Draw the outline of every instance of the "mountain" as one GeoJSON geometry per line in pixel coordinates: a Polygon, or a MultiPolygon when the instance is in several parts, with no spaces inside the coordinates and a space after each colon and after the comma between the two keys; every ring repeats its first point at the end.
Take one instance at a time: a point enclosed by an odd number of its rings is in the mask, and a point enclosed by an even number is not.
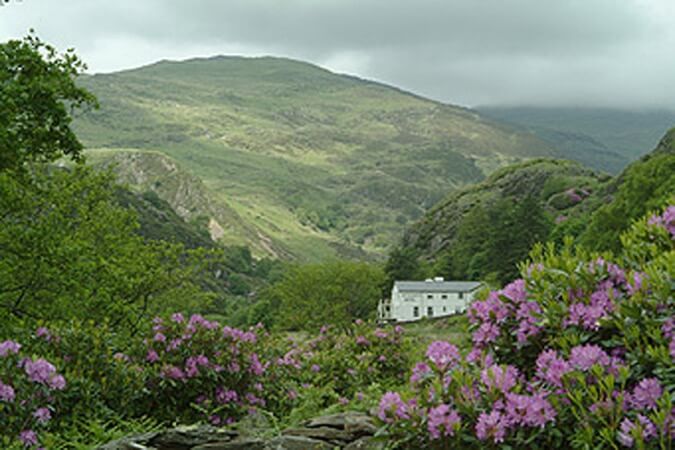
{"type": "Polygon", "coordinates": [[[618,250],[619,236],[634,220],[672,200],[675,190],[675,127],[663,137],[655,150],[632,163],[615,177],[588,169],[575,162],[550,159],[535,159],[500,169],[480,183],[453,191],[406,231],[400,245],[391,254],[387,264],[389,273],[409,277],[424,277],[439,275],[455,278],[474,278],[502,282],[516,276],[516,264],[526,258],[532,243],[550,241],[561,242],[564,236],[571,236],[591,250],[618,250]]]}
{"type": "Polygon", "coordinates": [[[282,245],[244,221],[236,211],[228,205],[225,197],[216,195],[208,189],[200,179],[192,174],[170,157],[162,153],[153,151],[96,149],[87,151],[87,158],[94,165],[112,169],[120,182],[149,198],[153,194],[170,205],[178,216],[185,220],[201,227],[204,232],[208,231],[210,238],[226,245],[235,245],[246,243],[256,256],[271,256],[277,258],[289,257],[289,253],[282,245]]]}
{"type": "Polygon", "coordinates": [[[479,181],[500,166],[527,158],[553,155],[555,150],[534,135],[499,125],[470,110],[436,102],[382,84],[333,73],[314,65],[281,58],[218,57],[177,62],[165,61],[137,69],[117,73],[86,76],[80,82],[98,97],[102,107],[77,119],[73,127],[88,148],[125,149],[162,152],[203,181],[206,188],[231,208],[252,233],[239,233],[243,244],[260,233],[281,248],[289,257],[304,260],[323,260],[337,256],[383,255],[410,221],[417,219],[451,189],[479,181]]]}
{"type": "Polygon", "coordinates": [[[576,160],[596,169],[617,173],[656,145],[660,138],[675,122],[675,110],[640,110],[634,111],[603,108],[553,108],[531,107],[492,107],[486,106],[475,108],[478,112],[487,117],[503,122],[512,124],[522,130],[531,132],[557,149],[559,157],[576,160]]]}

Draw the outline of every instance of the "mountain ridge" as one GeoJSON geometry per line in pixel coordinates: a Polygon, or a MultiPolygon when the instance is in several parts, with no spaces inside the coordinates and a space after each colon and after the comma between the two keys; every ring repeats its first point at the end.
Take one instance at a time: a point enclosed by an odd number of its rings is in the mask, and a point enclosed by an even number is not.
{"type": "Polygon", "coordinates": [[[233,209],[251,226],[285,247],[296,259],[323,260],[353,251],[382,256],[400,234],[405,224],[421,215],[450,189],[480,180],[498,167],[526,158],[555,155],[554,149],[535,136],[498,124],[467,109],[433,101],[380,83],[337,74],[308,63],[268,57],[260,58],[197,58],[184,62],[163,62],[118,73],[87,76],[80,83],[100,98],[101,108],[75,120],[74,127],[87,148],[133,148],[163,152],[201,179],[214,195],[226,198],[233,209]]]}

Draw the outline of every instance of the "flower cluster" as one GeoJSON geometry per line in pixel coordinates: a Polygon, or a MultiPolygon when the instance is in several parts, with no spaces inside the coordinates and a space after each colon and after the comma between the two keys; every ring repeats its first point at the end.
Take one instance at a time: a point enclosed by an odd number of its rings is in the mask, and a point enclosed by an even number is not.
{"type": "Polygon", "coordinates": [[[671,238],[675,238],[675,205],[670,205],[672,206],[667,207],[664,212],[660,215],[655,215],[651,216],[648,222],[651,226],[652,225],[658,226],[663,228],[670,234],[671,238]]]}
{"type": "Polygon", "coordinates": [[[154,318],[151,333],[144,340],[144,346],[132,363],[138,364],[145,374],[148,409],[152,409],[159,398],[172,398],[168,405],[163,405],[163,410],[154,414],[157,418],[166,420],[179,418],[185,421],[197,419],[204,414],[211,423],[216,424],[232,422],[248,412],[265,405],[265,374],[270,362],[264,362],[259,354],[260,350],[258,328],[245,331],[225,326],[196,314],[186,318],[177,312],[168,319],[154,318]]]}
{"type": "Polygon", "coordinates": [[[56,407],[58,394],[66,388],[66,381],[63,375],[59,373],[53,364],[43,358],[39,358],[22,356],[22,345],[15,341],[7,340],[0,343],[0,421],[3,425],[0,431],[0,438],[5,437],[19,441],[27,448],[35,448],[39,446],[39,440],[38,430],[49,425],[56,407]]]}

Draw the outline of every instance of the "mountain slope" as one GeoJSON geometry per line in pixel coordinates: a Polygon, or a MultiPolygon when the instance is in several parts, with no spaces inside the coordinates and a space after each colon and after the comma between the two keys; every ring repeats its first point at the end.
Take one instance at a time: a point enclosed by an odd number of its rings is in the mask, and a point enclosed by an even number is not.
{"type": "Polygon", "coordinates": [[[277,58],[216,57],[178,62],[162,62],[126,72],[85,77],[81,83],[99,97],[102,108],[76,120],[75,129],[87,147],[134,148],[160,151],[172,157],[205,182],[208,189],[223,197],[245,222],[286,247],[294,257],[317,260],[362,249],[380,255],[395,241],[405,224],[421,215],[450,189],[481,180],[484,175],[505,164],[525,158],[554,154],[549,146],[534,136],[497,125],[469,110],[437,103],[384,85],[334,73],[306,63],[277,58]]]}
{"type": "Polygon", "coordinates": [[[413,247],[422,259],[433,260],[440,253],[450,248],[455,243],[456,233],[465,217],[474,209],[481,206],[489,208],[505,197],[519,202],[528,197],[535,197],[554,217],[561,214],[574,205],[573,193],[584,191],[589,194],[580,194],[586,196],[600,188],[608,177],[586,168],[575,162],[562,160],[544,159],[536,159],[503,168],[497,171],[481,183],[451,192],[444,200],[435,206],[420,220],[407,230],[402,241],[403,247],[413,247]]]}
{"type": "MultiPolygon", "coordinates": [[[[284,247],[247,223],[230,207],[222,197],[213,194],[200,179],[191,174],[169,157],[159,152],[124,149],[94,149],[87,151],[87,158],[95,165],[112,168],[120,183],[127,185],[151,200],[153,194],[166,203],[184,220],[194,223],[212,238],[226,245],[234,245],[246,242],[256,256],[289,257],[284,247]]],[[[141,218],[145,217],[152,218],[158,216],[149,208],[144,208],[148,214],[141,214],[141,218]]],[[[176,222],[170,219],[169,223],[176,222]]]]}
{"type": "Polygon", "coordinates": [[[661,136],[675,123],[675,111],[664,110],[630,111],[605,108],[555,108],[533,107],[477,107],[478,111],[486,116],[506,123],[510,123],[533,133],[559,150],[557,156],[580,161],[593,168],[617,174],[631,162],[655,147],[661,136]]]}
{"type": "Polygon", "coordinates": [[[675,127],[664,136],[655,150],[629,165],[619,176],[611,177],[595,172],[571,161],[536,159],[506,167],[497,171],[481,183],[453,191],[406,231],[400,245],[390,256],[388,264],[390,274],[423,277],[441,275],[457,278],[476,278],[502,282],[516,275],[516,264],[526,258],[532,243],[550,240],[560,243],[564,236],[571,236],[587,248],[594,250],[618,250],[620,234],[629,228],[632,222],[650,211],[663,207],[675,193],[675,127]],[[419,264],[409,264],[411,259],[419,264]]]}

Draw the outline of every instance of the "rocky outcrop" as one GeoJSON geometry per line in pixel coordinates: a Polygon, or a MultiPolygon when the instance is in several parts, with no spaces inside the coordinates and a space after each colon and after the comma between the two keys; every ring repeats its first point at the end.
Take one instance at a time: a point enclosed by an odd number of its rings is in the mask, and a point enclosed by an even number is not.
{"type": "Polygon", "coordinates": [[[233,430],[216,428],[211,426],[198,426],[182,427],[131,436],[111,442],[100,447],[99,450],[265,450],[332,450],[337,448],[347,450],[373,450],[383,448],[383,443],[374,440],[376,427],[369,415],[353,412],[348,412],[310,419],[301,426],[285,430],[278,436],[267,438],[251,435],[244,429],[233,430]]]}

